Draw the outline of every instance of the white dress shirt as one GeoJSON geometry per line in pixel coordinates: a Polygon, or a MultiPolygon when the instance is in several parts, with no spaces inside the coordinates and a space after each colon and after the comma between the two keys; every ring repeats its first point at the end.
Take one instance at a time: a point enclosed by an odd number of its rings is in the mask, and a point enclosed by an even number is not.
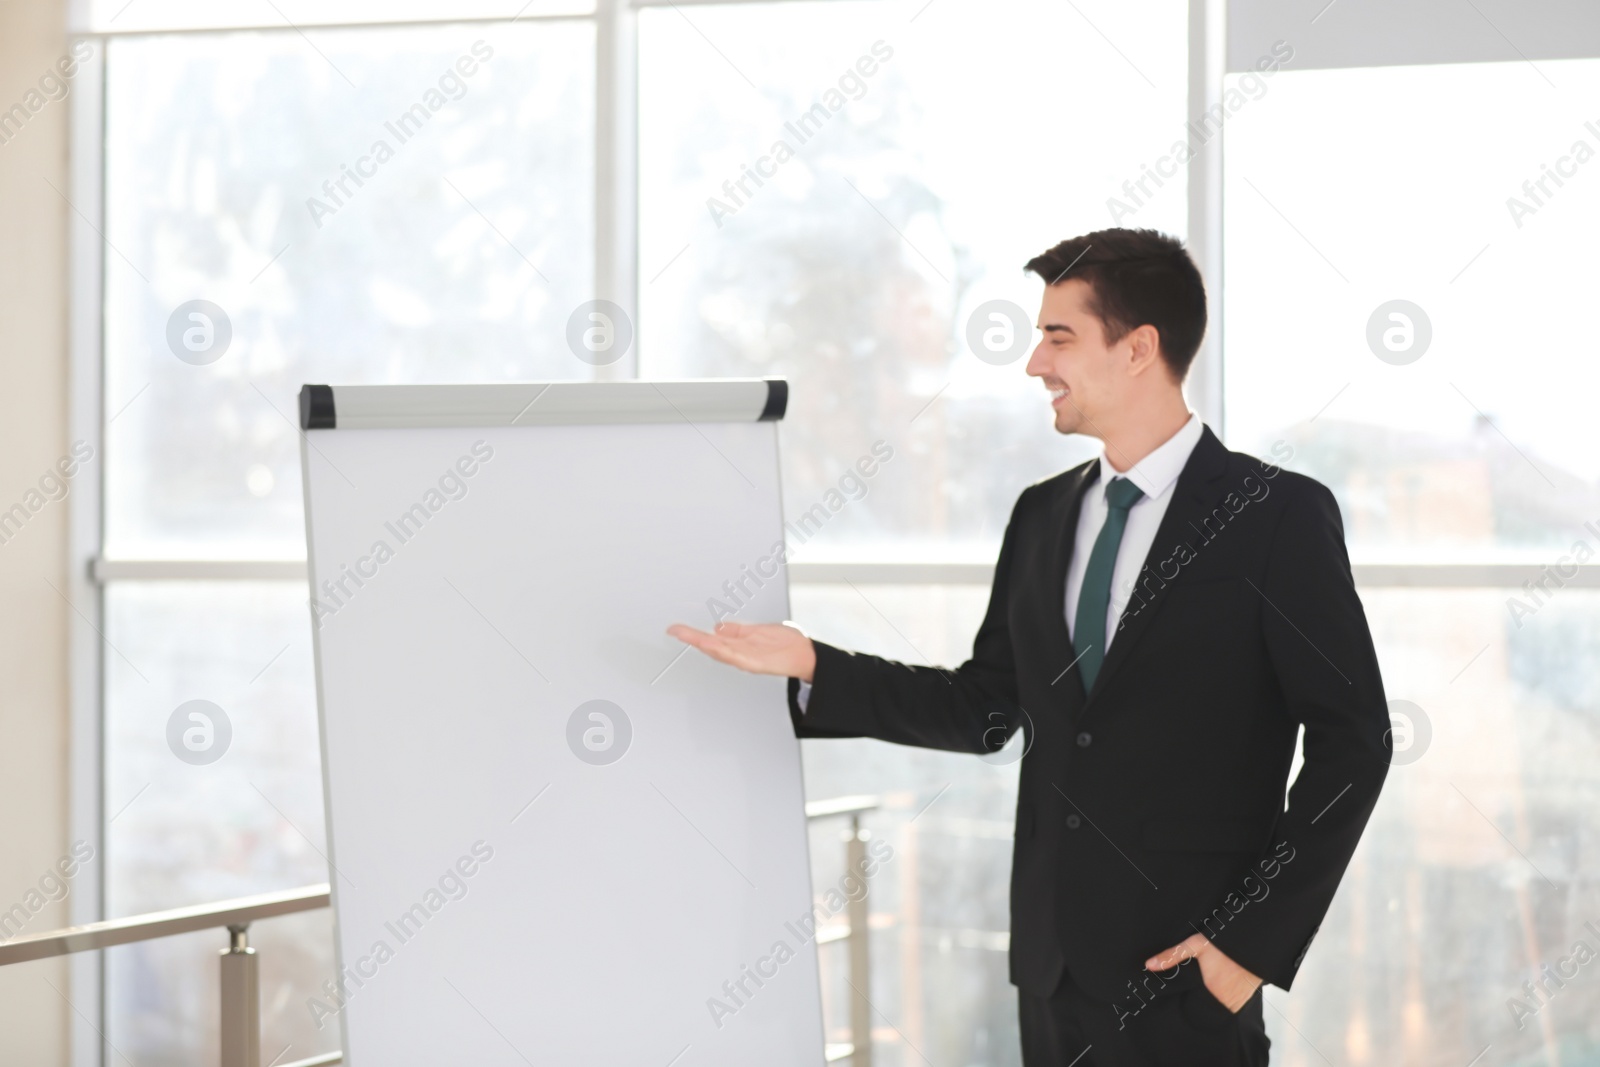
{"type": "MultiPolygon", "coordinates": [[[[1128,477],[1144,494],[1131,506],[1113,570],[1112,587],[1107,611],[1106,632],[1107,651],[1115,636],[1117,620],[1130,599],[1136,582],[1172,497],[1174,485],[1203,433],[1203,422],[1192,412],[1188,420],[1174,435],[1124,473],[1114,470],[1102,447],[1098,481],[1085,493],[1076,525],[1074,546],[1066,579],[1065,620],[1069,636],[1074,631],[1077,606],[1089,557],[1108,513],[1104,489],[1112,477],[1128,477]]],[[[804,713],[812,686],[802,681],[796,699],[804,713]]]]}
{"type": "Polygon", "coordinates": [[[1073,635],[1078,603],[1089,558],[1108,513],[1104,488],[1113,477],[1125,477],[1144,493],[1131,507],[1115,561],[1106,620],[1106,652],[1114,639],[1120,615],[1127,604],[1173,494],[1174,485],[1202,435],[1203,423],[1194,413],[1173,436],[1125,472],[1116,472],[1103,450],[1100,459],[1099,480],[1086,491],[1077,520],[1074,546],[1066,579],[1065,618],[1069,636],[1073,635]]]}

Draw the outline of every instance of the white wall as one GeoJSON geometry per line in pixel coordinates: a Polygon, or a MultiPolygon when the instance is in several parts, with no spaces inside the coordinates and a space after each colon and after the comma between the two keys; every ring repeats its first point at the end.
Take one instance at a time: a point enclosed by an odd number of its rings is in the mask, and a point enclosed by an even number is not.
{"type": "MultiPolygon", "coordinates": [[[[69,847],[67,813],[67,645],[70,608],[52,587],[67,592],[67,506],[64,501],[46,503],[0,551],[0,827],[0,911],[22,902],[69,847]]],[[[51,186],[67,192],[68,100],[48,101],[17,135],[0,145],[0,511],[18,503],[67,449],[67,205],[51,186]]],[[[68,994],[66,967],[58,959],[0,969],[0,1042],[6,1063],[46,1066],[65,1063],[69,1008],[54,988],[68,994]]],[[[66,51],[65,0],[0,0],[0,109],[10,109],[66,51]]],[[[27,929],[35,933],[67,923],[67,904],[52,902],[31,918],[27,929]]]]}

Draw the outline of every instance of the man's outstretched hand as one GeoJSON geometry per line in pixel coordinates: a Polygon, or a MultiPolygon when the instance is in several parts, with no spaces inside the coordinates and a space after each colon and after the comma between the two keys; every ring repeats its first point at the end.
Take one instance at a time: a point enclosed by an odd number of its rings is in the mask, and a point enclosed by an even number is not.
{"type": "Polygon", "coordinates": [[[667,633],[717,660],[748,672],[798,678],[808,683],[812,681],[816,658],[812,641],[797,628],[787,624],[749,624],[722,621],[711,634],[682,624],[676,624],[668,628],[667,633]]]}
{"type": "Polygon", "coordinates": [[[1196,934],[1146,961],[1146,970],[1165,971],[1191,958],[1199,960],[1204,985],[1213,996],[1232,1012],[1239,1013],[1262,983],[1261,979],[1228,957],[1202,934],[1196,934]]]}

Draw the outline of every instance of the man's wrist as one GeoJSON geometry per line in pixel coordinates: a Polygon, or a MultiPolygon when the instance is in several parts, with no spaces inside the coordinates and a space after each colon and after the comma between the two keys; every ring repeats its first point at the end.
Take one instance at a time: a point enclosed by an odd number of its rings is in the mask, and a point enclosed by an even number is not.
{"type": "Polygon", "coordinates": [[[802,693],[808,692],[810,687],[814,682],[814,678],[817,659],[815,644],[810,638],[806,637],[803,651],[801,669],[794,675],[802,684],[802,693]]]}

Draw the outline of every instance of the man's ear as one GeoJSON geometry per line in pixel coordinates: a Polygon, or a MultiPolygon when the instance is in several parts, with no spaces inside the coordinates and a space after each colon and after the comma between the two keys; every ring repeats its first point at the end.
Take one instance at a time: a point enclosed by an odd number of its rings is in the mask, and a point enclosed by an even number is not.
{"type": "Polygon", "coordinates": [[[1129,347],[1129,364],[1131,373],[1135,375],[1149,373],[1151,369],[1163,363],[1160,351],[1160,339],[1159,332],[1153,325],[1145,324],[1131,330],[1124,338],[1129,347]]]}

